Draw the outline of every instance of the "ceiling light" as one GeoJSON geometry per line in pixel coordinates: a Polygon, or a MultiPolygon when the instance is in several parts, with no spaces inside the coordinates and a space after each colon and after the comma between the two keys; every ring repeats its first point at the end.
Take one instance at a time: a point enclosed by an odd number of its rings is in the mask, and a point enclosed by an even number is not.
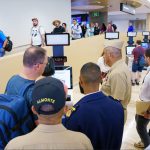
{"type": "Polygon", "coordinates": [[[98,1],[96,3],[100,4],[102,2],[98,1]]]}

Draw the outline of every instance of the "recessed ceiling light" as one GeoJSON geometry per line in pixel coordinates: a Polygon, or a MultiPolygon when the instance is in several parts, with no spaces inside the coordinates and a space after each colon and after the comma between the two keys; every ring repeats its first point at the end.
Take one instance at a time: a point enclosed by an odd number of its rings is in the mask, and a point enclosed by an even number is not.
{"type": "Polygon", "coordinates": [[[96,3],[100,4],[102,2],[98,1],[96,3]]]}

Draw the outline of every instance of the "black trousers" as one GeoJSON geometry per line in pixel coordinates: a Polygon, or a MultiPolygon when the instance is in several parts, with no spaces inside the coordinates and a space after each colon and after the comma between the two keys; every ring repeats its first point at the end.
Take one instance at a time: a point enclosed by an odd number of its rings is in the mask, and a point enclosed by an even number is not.
{"type": "Polygon", "coordinates": [[[150,120],[143,117],[144,116],[137,115],[135,116],[136,124],[136,128],[138,133],[140,137],[142,142],[143,142],[145,149],[150,143],[150,130],[148,134],[147,127],[147,126],[150,120]]]}

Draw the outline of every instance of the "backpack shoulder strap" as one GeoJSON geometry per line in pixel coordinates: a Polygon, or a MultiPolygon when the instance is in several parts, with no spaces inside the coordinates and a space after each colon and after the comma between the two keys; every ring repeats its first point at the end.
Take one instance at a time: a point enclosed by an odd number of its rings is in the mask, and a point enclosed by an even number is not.
{"type": "MultiPolygon", "coordinates": [[[[2,141],[2,145],[5,147],[7,144],[7,143],[4,136],[3,132],[0,130],[0,140],[2,141]]],[[[0,124],[1,124],[1,123],[0,122],[0,124]]],[[[6,130],[5,129],[5,131],[6,131],[6,130]]]]}
{"type": "Polygon", "coordinates": [[[139,48],[138,46],[137,48],[139,52],[139,56],[137,57],[141,57],[142,55],[142,53],[140,49],[139,48]]]}
{"type": "Polygon", "coordinates": [[[34,83],[27,83],[20,89],[19,94],[20,96],[24,96],[24,95],[30,87],[34,85],[34,83]]]}

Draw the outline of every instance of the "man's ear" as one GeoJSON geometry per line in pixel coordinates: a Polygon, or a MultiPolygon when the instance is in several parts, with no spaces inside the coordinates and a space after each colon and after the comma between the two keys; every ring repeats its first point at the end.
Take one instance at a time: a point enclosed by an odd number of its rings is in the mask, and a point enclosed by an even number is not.
{"type": "Polygon", "coordinates": [[[80,85],[83,85],[83,82],[81,77],[80,75],[79,80],[80,85]]]}
{"type": "Polygon", "coordinates": [[[38,113],[36,111],[34,106],[31,107],[32,112],[36,115],[38,115],[38,113]]]}
{"type": "Polygon", "coordinates": [[[38,70],[40,68],[40,64],[38,63],[33,66],[34,70],[38,70]]]}

